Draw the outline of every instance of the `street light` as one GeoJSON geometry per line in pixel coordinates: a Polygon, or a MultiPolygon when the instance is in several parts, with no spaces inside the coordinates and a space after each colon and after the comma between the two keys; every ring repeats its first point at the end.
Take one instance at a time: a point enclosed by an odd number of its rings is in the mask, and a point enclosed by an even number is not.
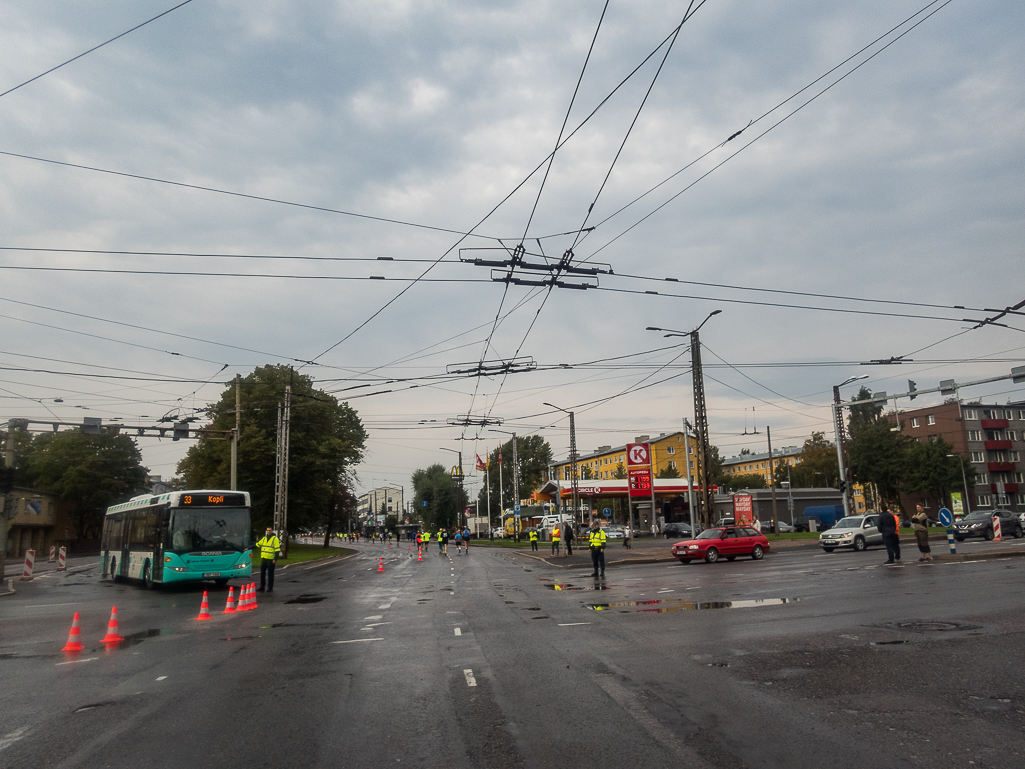
{"type": "Polygon", "coordinates": [[[519,476],[517,445],[517,438],[515,432],[490,428],[490,431],[512,435],[513,465],[514,520],[514,535],[515,541],[520,542],[520,507],[518,490],[519,476]]]}
{"type": "Polygon", "coordinates": [[[949,458],[955,457],[959,459],[962,472],[963,481],[963,485],[965,493],[965,498],[964,500],[966,513],[970,515],[971,513],[969,501],[969,491],[967,485],[966,476],[964,466],[964,458],[959,454],[949,454],[945,455],[949,458]]]}
{"type": "MultiPolygon", "coordinates": [[[[453,472],[451,475],[456,482],[458,490],[461,492],[463,489],[462,451],[440,446],[439,449],[449,451],[457,454],[459,458],[458,473],[453,472]]],[[[461,493],[457,497],[457,501],[456,520],[458,525],[460,513],[458,507],[462,504],[461,493]]]]}
{"type": "Polygon", "coordinates": [[[719,308],[709,313],[703,321],[689,333],[657,327],[647,327],[647,330],[667,332],[664,337],[689,336],[692,368],[695,426],[699,464],[698,475],[700,490],[700,505],[702,509],[703,525],[709,525],[713,521],[714,503],[709,476],[710,454],[708,428],[702,368],[701,364],[699,330],[710,318],[722,312],[719,308]]]}
{"type": "Polygon", "coordinates": [[[840,388],[856,381],[867,379],[869,375],[865,374],[850,377],[843,382],[833,387],[833,404],[832,408],[838,460],[839,482],[845,516],[851,516],[850,491],[850,485],[845,464],[846,438],[841,410],[840,388]]]}
{"type": "MultiPolygon", "coordinates": [[[[559,407],[553,404],[545,402],[543,405],[548,406],[569,415],[570,438],[569,455],[571,466],[571,475],[572,505],[574,520],[579,510],[578,491],[578,471],[577,456],[575,434],[575,416],[574,412],[559,407]]],[[[559,502],[561,508],[561,490],[559,493],[560,498],[559,502]]]]}

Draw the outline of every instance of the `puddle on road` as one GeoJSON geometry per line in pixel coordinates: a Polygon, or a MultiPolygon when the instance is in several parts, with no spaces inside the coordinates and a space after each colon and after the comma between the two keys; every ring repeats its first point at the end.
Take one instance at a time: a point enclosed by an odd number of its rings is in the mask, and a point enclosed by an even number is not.
{"type": "Polygon", "coordinates": [[[689,601],[681,599],[657,599],[642,601],[634,601],[614,602],[606,604],[585,604],[586,607],[596,611],[617,611],[621,613],[666,613],[682,611],[694,611],[714,609],[732,609],[779,605],[797,602],[801,600],[797,598],[768,598],[734,601],[721,601],[701,602],[689,601]]]}
{"type": "Polygon", "coordinates": [[[119,642],[110,644],[105,644],[104,647],[109,651],[117,649],[122,649],[138,645],[149,638],[171,635],[173,633],[172,629],[166,628],[155,628],[141,631],[125,636],[123,640],[119,642]]]}
{"type": "Polygon", "coordinates": [[[316,603],[325,600],[327,596],[307,594],[302,594],[294,598],[285,601],[285,604],[307,604],[316,603]]]}

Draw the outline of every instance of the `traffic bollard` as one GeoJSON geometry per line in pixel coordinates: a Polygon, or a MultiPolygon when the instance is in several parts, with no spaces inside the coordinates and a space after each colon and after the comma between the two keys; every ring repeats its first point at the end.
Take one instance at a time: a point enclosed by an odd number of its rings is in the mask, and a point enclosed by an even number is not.
{"type": "Polygon", "coordinates": [[[954,534],[952,529],[948,528],[947,531],[947,535],[950,552],[952,554],[956,554],[956,548],[955,543],[954,534]]]}
{"type": "Polygon", "coordinates": [[[57,571],[66,571],[67,567],[66,562],[66,547],[60,546],[58,554],[58,562],[57,571]]]}

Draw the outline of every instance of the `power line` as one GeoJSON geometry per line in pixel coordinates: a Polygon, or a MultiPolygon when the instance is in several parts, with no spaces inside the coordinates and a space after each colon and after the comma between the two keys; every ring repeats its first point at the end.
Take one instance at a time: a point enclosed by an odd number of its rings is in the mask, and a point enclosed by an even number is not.
{"type": "Polygon", "coordinates": [[[119,34],[114,37],[79,54],[23,82],[1,93],[0,98],[5,96],[53,72],[123,37],[155,21],[192,2],[192,0],[185,0],[177,5],[119,34]]]}

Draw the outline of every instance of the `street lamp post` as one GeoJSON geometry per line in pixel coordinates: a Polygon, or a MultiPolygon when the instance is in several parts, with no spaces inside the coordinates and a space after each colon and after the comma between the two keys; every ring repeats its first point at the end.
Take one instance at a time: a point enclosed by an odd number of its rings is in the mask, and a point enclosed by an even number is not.
{"type": "MultiPolygon", "coordinates": [[[[454,468],[451,475],[457,486],[457,491],[462,492],[463,488],[463,483],[464,477],[462,467],[462,454],[461,450],[457,450],[445,447],[439,447],[440,449],[452,452],[458,454],[458,468],[454,468]]],[[[460,513],[459,507],[462,503],[462,494],[458,493],[456,502],[457,506],[456,513],[456,520],[458,525],[460,513]]]]}
{"type": "Polygon", "coordinates": [[[840,388],[850,383],[868,378],[868,374],[848,378],[840,384],[833,386],[833,394],[834,398],[832,408],[837,450],[840,487],[845,516],[851,516],[850,491],[850,484],[845,463],[846,438],[841,410],[840,388]]]}
{"type": "Polygon", "coordinates": [[[578,501],[578,476],[577,453],[576,449],[574,412],[566,410],[547,402],[543,404],[569,415],[570,440],[569,455],[571,466],[572,505],[574,521],[579,510],[578,501]]]}
{"type": "Polygon", "coordinates": [[[699,463],[698,471],[700,494],[700,505],[702,509],[703,525],[710,525],[714,516],[714,500],[709,473],[710,453],[708,426],[700,351],[699,330],[710,318],[722,312],[718,309],[713,311],[695,328],[689,332],[683,332],[657,327],[647,327],[646,330],[667,332],[664,337],[689,337],[691,350],[696,438],[699,463]]]}
{"type": "Polygon", "coordinates": [[[520,508],[518,488],[519,480],[518,454],[517,451],[517,438],[515,432],[508,431],[491,428],[491,431],[512,435],[513,466],[513,483],[514,505],[514,538],[516,542],[520,542],[520,508]]]}
{"type": "Polygon", "coordinates": [[[966,476],[964,466],[964,458],[959,454],[947,454],[948,458],[956,457],[959,459],[961,468],[965,495],[964,501],[966,514],[971,514],[969,499],[969,490],[967,486],[966,476]]]}

